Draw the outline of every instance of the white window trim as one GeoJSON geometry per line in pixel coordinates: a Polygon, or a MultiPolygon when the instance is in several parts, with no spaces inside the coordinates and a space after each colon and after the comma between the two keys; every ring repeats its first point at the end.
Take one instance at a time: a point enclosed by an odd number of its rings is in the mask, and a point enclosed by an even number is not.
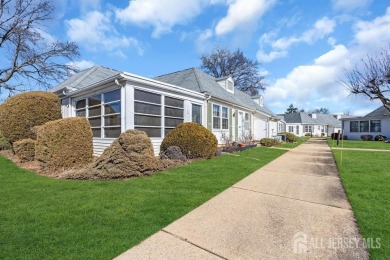
{"type": "Polygon", "coordinates": [[[229,130],[229,113],[229,108],[230,107],[226,106],[216,103],[212,103],[212,129],[216,131],[220,131],[225,130],[223,131],[229,130]],[[214,128],[214,118],[217,116],[214,116],[214,105],[219,107],[219,114],[218,118],[219,118],[220,127],[218,128],[214,128]],[[222,129],[222,119],[227,119],[228,121],[228,128],[224,129],[223,127],[222,129]],[[222,108],[226,108],[227,110],[227,117],[222,117],[222,108]]]}

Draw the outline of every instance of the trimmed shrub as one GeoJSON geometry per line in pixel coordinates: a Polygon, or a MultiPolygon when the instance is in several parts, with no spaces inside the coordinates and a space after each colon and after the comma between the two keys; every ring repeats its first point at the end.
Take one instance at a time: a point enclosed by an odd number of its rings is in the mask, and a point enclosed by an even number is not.
{"type": "Polygon", "coordinates": [[[3,150],[8,150],[12,149],[12,146],[8,141],[3,135],[1,131],[0,132],[0,151],[3,150]]]}
{"type": "Polygon", "coordinates": [[[286,135],[286,142],[296,142],[297,140],[297,136],[292,133],[288,132],[283,132],[279,134],[283,134],[286,135]]]}
{"type": "Polygon", "coordinates": [[[41,126],[34,128],[37,132],[36,159],[46,168],[62,169],[71,168],[75,166],[80,166],[92,162],[93,156],[92,131],[89,123],[87,119],[82,117],[75,117],[73,118],[69,118],[61,119],[49,122],[41,126]]]}
{"type": "Polygon", "coordinates": [[[372,141],[373,139],[373,135],[361,135],[361,139],[364,141],[372,141]]]}
{"type": "Polygon", "coordinates": [[[61,111],[60,102],[58,96],[52,93],[46,92],[28,92],[13,96],[6,100],[0,107],[0,129],[5,137],[11,144],[16,141],[23,139],[30,138],[34,139],[36,138],[35,134],[31,131],[32,127],[43,124],[47,122],[61,118],[61,111]]]}
{"type": "Polygon", "coordinates": [[[174,129],[169,132],[164,138],[160,148],[162,153],[165,153],[168,147],[173,146],[178,146],[186,157],[190,159],[193,158],[210,158],[215,156],[217,149],[218,141],[214,134],[203,126],[196,123],[189,122],[187,123],[183,123],[179,125],[174,129]]]}
{"type": "Polygon", "coordinates": [[[383,141],[387,140],[387,137],[382,135],[376,135],[374,138],[375,141],[383,141]]]}
{"type": "Polygon", "coordinates": [[[272,147],[272,146],[276,146],[280,145],[280,141],[279,143],[277,140],[270,138],[264,138],[260,140],[260,142],[261,146],[272,147]]]}
{"type": "Polygon", "coordinates": [[[21,162],[33,161],[35,156],[35,149],[36,141],[32,139],[28,138],[29,139],[24,139],[17,141],[13,143],[13,149],[16,155],[17,155],[21,162]]]}
{"type": "Polygon", "coordinates": [[[135,177],[149,175],[157,171],[161,171],[168,168],[183,164],[183,162],[168,160],[161,160],[154,156],[153,146],[150,139],[145,132],[137,130],[128,130],[123,133],[107,148],[99,158],[85,169],[66,172],[62,178],[71,179],[114,179],[135,177]]]}

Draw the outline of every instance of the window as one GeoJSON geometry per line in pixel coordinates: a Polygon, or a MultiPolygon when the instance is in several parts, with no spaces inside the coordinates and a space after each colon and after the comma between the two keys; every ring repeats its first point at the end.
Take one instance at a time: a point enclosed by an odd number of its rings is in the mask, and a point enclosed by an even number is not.
{"type": "Polygon", "coordinates": [[[161,95],[156,94],[135,89],[134,92],[134,128],[138,130],[143,131],[147,133],[149,137],[161,137],[162,114],[161,105],[161,95]]]}
{"type": "Polygon", "coordinates": [[[216,129],[221,129],[221,125],[222,127],[222,129],[229,129],[229,116],[228,107],[224,107],[219,105],[213,104],[213,128],[216,129]]]}
{"type": "Polygon", "coordinates": [[[199,123],[197,124],[202,124],[202,109],[201,105],[192,104],[192,122],[199,123]]]}
{"type": "Polygon", "coordinates": [[[177,99],[165,96],[165,106],[164,110],[165,114],[165,135],[171,130],[175,128],[178,125],[184,122],[184,101],[182,100],[177,99]]]}
{"type": "Polygon", "coordinates": [[[304,132],[308,133],[309,131],[310,133],[313,132],[312,129],[313,131],[312,127],[314,126],[310,125],[305,125],[304,128],[304,132]]]}
{"type": "Polygon", "coordinates": [[[296,126],[296,134],[299,135],[299,126],[296,126]]]}
{"type": "Polygon", "coordinates": [[[381,132],[381,120],[371,120],[370,123],[370,128],[371,132],[381,132]]]}
{"type": "Polygon", "coordinates": [[[134,128],[146,132],[149,137],[162,137],[162,128],[164,131],[163,135],[166,135],[169,131],[173,129],[178,125],[184,122],[184,101],[182,100],[166,96],[164,96],[164,105],[162,108],[162,95],[135,89],[134,94],[134,128]]]}
{"type": "Polygon", "coordinates": [[[221,124],[220,123],[220,106],[215,104],[213,104],[213,128],[216,129],[220,129],[221,124]]]}
{"type": "Polygon", "coordinates": [[[369,121],[360,121],[360,132],[369,132],[369,121]]]}
{"type": "Polygon", "coordinates": [[[359,122],[357,121],[351,121],[350,124],[350,132],[359,132],[359,130],[358,126],[359,122]]]}
{"type": "Polygon", "coordinates": [[[245,130],[249,130],[249,113],[245,113],[244,118],[244,128],[245,130]]]}
{"type": "Polygon", "coordinates": [[[293,133],[294,131],[294,127],[293,126],[289,126],[288,129],[289,132],[293,133]]]}
{"type": "Polygon", "coordinates": [[[89,121],[93,133],[93,137],[100,138],[116,138],[120,135],[121,131],[121,94],[119,89],[116,90],[96,95],[83,99],[76,101],[76,116],[86,117],[89,121]]]}
{"type": "Polygon", "coordinates": [[[227,83],[227,90],[231,92],[235,91],[234,90],[234,83],[232,81],[228,80],[227,83]]]}
{"type": "Polygon", "coordinates": [[[227,129],[229,128],[229,124],[228,120],[229,122],[228,115],[228,108],[226,107],[222,107],[222,129],[227,129]]]}

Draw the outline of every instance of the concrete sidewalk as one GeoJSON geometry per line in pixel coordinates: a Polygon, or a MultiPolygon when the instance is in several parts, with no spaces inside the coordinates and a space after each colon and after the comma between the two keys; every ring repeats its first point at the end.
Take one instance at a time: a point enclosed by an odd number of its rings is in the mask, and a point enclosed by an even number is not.
{"type": "Polygon", "coordinates": [[[348,201],[340,181],[337,169],[330,148],[324,140],[311,140],[293,149],[255,172],[186,215],[161,230],[138,245],[125,252],[115,259],[283,259],[369,259],[348,201]]]}

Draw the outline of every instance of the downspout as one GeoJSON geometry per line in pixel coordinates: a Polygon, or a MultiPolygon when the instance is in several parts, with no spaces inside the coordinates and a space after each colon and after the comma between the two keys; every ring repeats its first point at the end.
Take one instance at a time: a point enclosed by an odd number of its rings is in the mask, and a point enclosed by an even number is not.
{"type": "Polygon", "coordinates": [[[126,130],[126,119],[127,115],[126,114],[126,97],[125,99],[126,93],[125,93],[126,91],[125,86],[119,83],[118,79],[115,79],[114,82],[116,85],[120,87],[121,95],[121,132],[127,131],[126,130]]]}
{"type": "Polygon", "coordinates": [[[205,91],[206,100],[205,98],[206,104],[206,110],[205,108],[206,114],[206,128],[213,130],[212,129],[212,121],[210,117],[209,119],[210,114],[212,116],[212,107],[210,107],[211,111],[211,113],[209,110],[208,112],[209,106],[208,102],[211,98],[211,97],[210,93],[206,92],[205,91]],[[209,121],[210,123],[210,129],[209,126],[209,121]]]}

